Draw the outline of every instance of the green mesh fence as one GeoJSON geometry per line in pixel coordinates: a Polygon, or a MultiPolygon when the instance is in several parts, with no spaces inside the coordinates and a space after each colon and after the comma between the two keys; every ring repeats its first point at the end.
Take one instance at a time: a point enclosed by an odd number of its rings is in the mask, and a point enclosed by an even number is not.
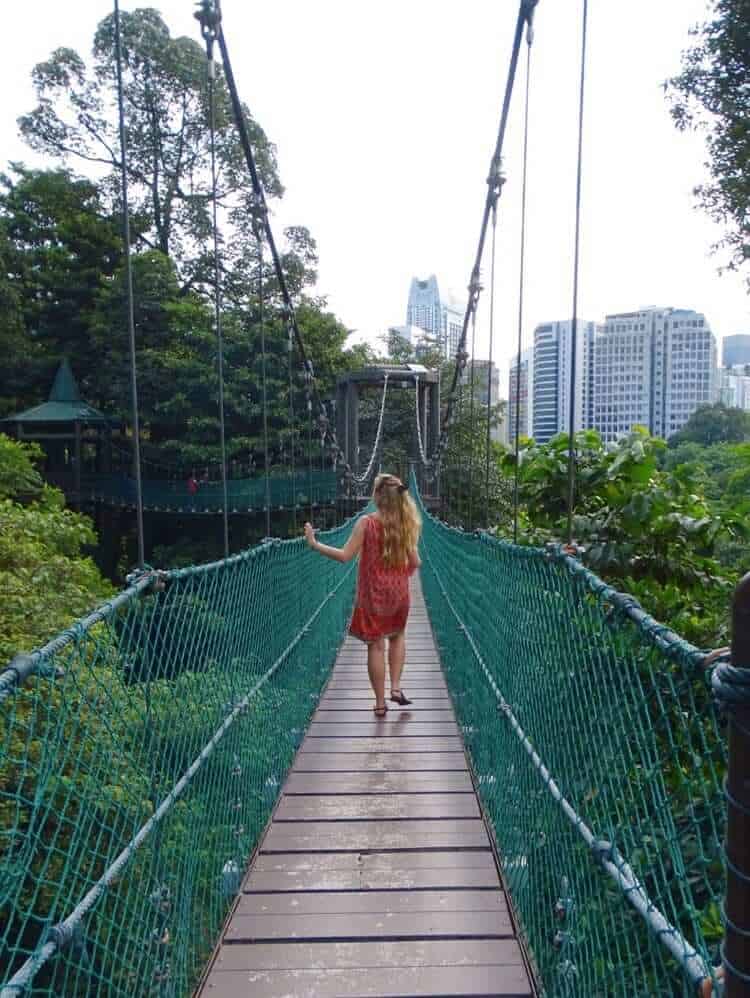
{"type": "Polygon", "coordinates": [[[447,679],[486,812],[493,826],[512,900],[546,994],[578,996],[691,995],[717,953],[722,930],[724,804],[721,786],[726,764],[725,746],[698,651],[644,614],[633,601],[616,593],[570,557],[562,553],[519,547],[445,526],[424,513],[423,587],[447,679]]]}
{"type": "MultiPolygon", "coordinates": [[[[223,509],[223,494],[221,482],[213,481],[202,483],[193,496],[188,492],[186,480],[172,481],[144,478],[142,482],[143,503],[145,508],[190,513],[217,512],[223,509]]],[[[271,507],[283,507],[330,504],[335,501],[337,492],[336,474],[332,471],[313,471],[312,475],[301,472],[295,476],[271,476],[268,481],[271,507]]],[[[89,474],[81,478],[81,494],[87,498],[114,505],[130,506],[136,503],[136,481],[124,474],[89,474]]],[[[256,477],[251,479],[228,479],[227,486],[229,511],[234,512],[265,509],[265,479],[256,477]]]]}
{"type": "MultiPolygon", "coordinates": [[[[299,541],[270,542],[225,562],[169,573],[164,590],[153,592],[152,578],[143,579],[86,621],[79,623],[31,658],[14,660],[16,670],[34,667],[35,673],[20,686],[14,670],[0,672],[0,973],[2,998],[18,995],[188,996],[202,971],[328,675],[351,609],[355,568],[319,558],[299,541]]],[[[324,535],[335,545],[344,544],[350,524],[324,535]]]]}

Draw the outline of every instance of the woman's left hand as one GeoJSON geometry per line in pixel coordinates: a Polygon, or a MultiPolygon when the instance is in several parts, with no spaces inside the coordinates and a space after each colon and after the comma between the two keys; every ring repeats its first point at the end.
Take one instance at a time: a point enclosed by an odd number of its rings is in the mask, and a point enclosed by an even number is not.
{"type": "Polygon", "coordinates": [[[316,543],[315,538],[315,534],[314,529],[311,523],[306,522],[304,526],[304,532],[306,540],[310,548],[314,548],[316,543]]]}

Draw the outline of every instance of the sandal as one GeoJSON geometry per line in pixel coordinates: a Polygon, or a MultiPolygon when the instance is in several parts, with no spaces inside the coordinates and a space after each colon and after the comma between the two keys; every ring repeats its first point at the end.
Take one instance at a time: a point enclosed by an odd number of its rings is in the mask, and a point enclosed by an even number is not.
{"type": "Polygon", "coordinates": [[[401,689],[392,689],[390,698],[392,702],[394,702],[402,706],[410,705],[412,701],[406,698],[403,693],[401,689]]]}
{"type": "Polygon", "coordinates": [[[374,707],[373,710],[375,715],[379,720],[385,717],[388,709],[386,704],[381,707],[374,707]]]}

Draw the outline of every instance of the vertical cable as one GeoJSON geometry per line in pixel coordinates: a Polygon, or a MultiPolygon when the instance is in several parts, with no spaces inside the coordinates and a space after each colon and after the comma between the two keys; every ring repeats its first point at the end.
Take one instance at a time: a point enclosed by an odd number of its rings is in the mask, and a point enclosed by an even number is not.
{"type": "Polygon", "coordinates": [[[582,158],[586,53],[588,8],[588,0],[583,0],[580,83],[578,125],[578,140],[574,248],[573,297],[570,359],[569,406],[569,449],[568,472],[568,523],[567,538],[569,545],[573,539],[573,512],[575,496],[576,453],[575,444],[575,434],[576,371],[579,265],[581,192],[582,182],[582,158]]]}
{"type": "MultiPolygon", "coordinates": [[[[522,334],[524,308],[525,260],[527,198],[528,131],[531,58],[531,50],[533,39],[532,25],[530,20],[527,29],[527,47],[523,148],[520,256],[518,326],[515,397],[516,401],[514,436],[515,467],[514,472],[514,509],[513,532],[514,543],[518,543],[519,488],[520,394],[522,334]]],[[[530,388],[527,368],[527,414],[528,412],[528,393],[530,388]]]]}
{"type": "Polygon", "coordinates": [[[217,179],[215,145],[215,95],[214,91],[215,63],[210,52],[208,58],[208,84],[212,202],[213,247],[214,255],[214,307],[218,357],[218,373],[219,391],[218,395],[221,465],[223,517],[223,541],[225,558],[229,556],[228,500],[225,431],[224,400],[223,335],[222,331],[219,244],[217,200],[217,179]]]}
{"type": "Polygon", "coordinates": [[[264,458],[265,508],[265,537],[271,537],[270,517],[271,513],[270,501],[268,419],[267,382],[267,365],[264,319],[263,276],[264,259],[263,248],[263,229],[262,225],[257,225],[255,234],[258,241],[258,263],[259,267],[258,284],[258,317],[261,345],[263,430],[264,458]]]}
{"type": "Polygon", "coordinates": [[[471,362],[470,367],[470,388],[471,394],[470,399],[469,464],[468,499],[468,522],[469,530],[473,529],[473,487],[474,453],[475,407],[475,350],[476,328],[476,308],[472,313],[471,362]]]}
{"type": "Polygon", "coordinates": [[[114,0],[115,42],[120,144],[121,148],[121,180],[123,207],[123,232],[126,272],[130,375],[131,410],[133,433],[133,460],[136,488],[136,511],[138,558],[138,567],[143,569],[145,561],[140,443],[135,334],[133,283],[129,215],[127,165],[127,150],[124,117],[121,32],[119,0],[114,0]]]}
{"type": "Polygon", "coordinates": [[[293,330],[290,323],[288,330],[288,366],[289,388],[289,427],[291,484],[293,528],[295,536],[297,531],[297,514],[296,481],[294,442],[294,414],[293,377],[293,330]]]}
{"type": "Polygon", "coordinates": [[[491,443],[491,417],[492,413],[491,398],[492,366],[494,339],[495,268],[496,252],[497,198],[492,205],[491,223],[492,227],[491,246],[490,299],[489,340],[487,384],[487,417],[486,440],[485,481],[485,524],[488,529],[490,525],[490,465],[491,443]]]}
{"type": "Polygon", "coordinates": [[[308,378],[307,397],[308,427],[308,483],[310,522],[313,523],[313,426],[312,403],[312,399],[308,378]]]}

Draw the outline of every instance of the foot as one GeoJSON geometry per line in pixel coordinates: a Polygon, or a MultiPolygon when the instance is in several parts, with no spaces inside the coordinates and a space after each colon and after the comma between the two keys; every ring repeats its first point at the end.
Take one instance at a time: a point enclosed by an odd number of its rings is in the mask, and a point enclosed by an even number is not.
{"type": "Polygon", "coordinates": [[[412,701],[406,698],[403,693],[400,689],[393,688],[391,691],[391,695],[390,697],[391,701],[403,706],[408,705],[412,703],[412,701]]]}
{"type": "Polygon", "coordinates": [[[375,716],[378,718],[385,718],[387,711],[388,707],[384,704],[383,706],[376,706],[373,708],[375,716]]]}

